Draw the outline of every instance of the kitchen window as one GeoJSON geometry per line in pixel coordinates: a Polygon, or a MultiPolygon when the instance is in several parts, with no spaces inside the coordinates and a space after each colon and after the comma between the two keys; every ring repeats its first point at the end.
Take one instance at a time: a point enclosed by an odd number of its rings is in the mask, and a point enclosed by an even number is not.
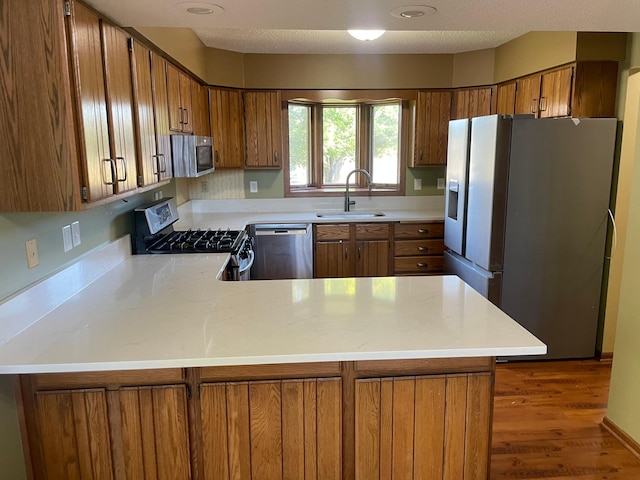
{"type": "MultiPolygon", "coordinates": [[[[372,192],[397,193],[401,191],[405,164],[403,149],[403,125],[407,112],[406,103],[399,99],[365,101],[315,102],[295,100],[288,101],[286,111],[288,131],[288,161],[285,167],[289,195],[304,194],[328,194],[343,193],[347,174],[357,168],[364,168],[372,174],[372,192]]],[[[355,190],[362,189],[367,190],[366,178],[362,175],[351,176],[350,184],[355,190]]]]}

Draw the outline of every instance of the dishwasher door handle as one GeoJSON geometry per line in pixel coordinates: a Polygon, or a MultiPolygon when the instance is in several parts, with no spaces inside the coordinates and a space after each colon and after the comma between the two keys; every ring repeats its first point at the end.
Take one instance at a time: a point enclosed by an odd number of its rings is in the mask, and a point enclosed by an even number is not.
{"type": "Polygon", "coordinates": [[[255,236],[270,235],[307,235],[308,231],[307,227],[300,227],[278,228],[260,228],[256,227],[255,232],[255,236]]]}

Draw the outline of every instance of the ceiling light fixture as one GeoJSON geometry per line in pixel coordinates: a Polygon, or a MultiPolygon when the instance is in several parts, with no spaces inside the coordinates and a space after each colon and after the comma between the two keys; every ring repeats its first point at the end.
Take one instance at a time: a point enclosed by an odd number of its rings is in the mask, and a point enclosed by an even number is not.
{"type": "Polygon", "coordinates": [[[423,5],[412,5],[406,6],[399,7],[395,9],[390,12],[391,15],[397,18],[406,19],[418,18],[420,17],[433,15],[438,12],[435,7],[423,5]]]}
{"type": "Polygon", "coordinates": [[[364,41],[369,41],[374,40],[382,36],[385,32],[385,30],[348,30],[348,33],[353,37],[359,40],[364,41]]]}
{"type": "Polygon", "coordinates": [[[212,14],[216,15],[220,14],[224,12],[224,8],[218,5],[210,3],[194,2],[186,2],[177,4],[177,6],[185,10],[189,13],[197,15],[208,15],[212,14]]]}

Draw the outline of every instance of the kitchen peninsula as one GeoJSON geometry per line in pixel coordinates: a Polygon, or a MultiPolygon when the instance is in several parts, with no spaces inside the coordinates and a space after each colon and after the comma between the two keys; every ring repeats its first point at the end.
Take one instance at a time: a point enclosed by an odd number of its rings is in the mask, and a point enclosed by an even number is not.
{"type": "Polygon", "coordinates": [[[227,259],[225,254],[129,256],[125,251],[129,238],[124,238],[93,254],[112,262],[103,274],[0,347],[0,374],[19,374],[27,442],[25,453],[35,478],[55,478],[62,471],[67,478],[110,478],[235,478],[303,478],[311,472],[319,478],[378,478],[392,472],[397,478],[414,471],[414,478],[487,478],[489,455],[495,357],[545,353],[545,345],[454,276],[397,277],[228,282],[217,280],[227,259]]]}

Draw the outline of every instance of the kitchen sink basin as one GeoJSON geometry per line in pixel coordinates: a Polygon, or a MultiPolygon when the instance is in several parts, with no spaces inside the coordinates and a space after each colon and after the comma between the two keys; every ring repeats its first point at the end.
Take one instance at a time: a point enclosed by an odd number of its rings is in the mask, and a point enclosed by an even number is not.
{"type": "Polygon", "coordinates": [[[342,211],[328,211],[324,212],[317,212],[316,216],[320,218],[338,218],[342,219],[355,218],[368,218],[385,216],[385,212],[375,211],[348,211],[350,212],[342,211]]]}

